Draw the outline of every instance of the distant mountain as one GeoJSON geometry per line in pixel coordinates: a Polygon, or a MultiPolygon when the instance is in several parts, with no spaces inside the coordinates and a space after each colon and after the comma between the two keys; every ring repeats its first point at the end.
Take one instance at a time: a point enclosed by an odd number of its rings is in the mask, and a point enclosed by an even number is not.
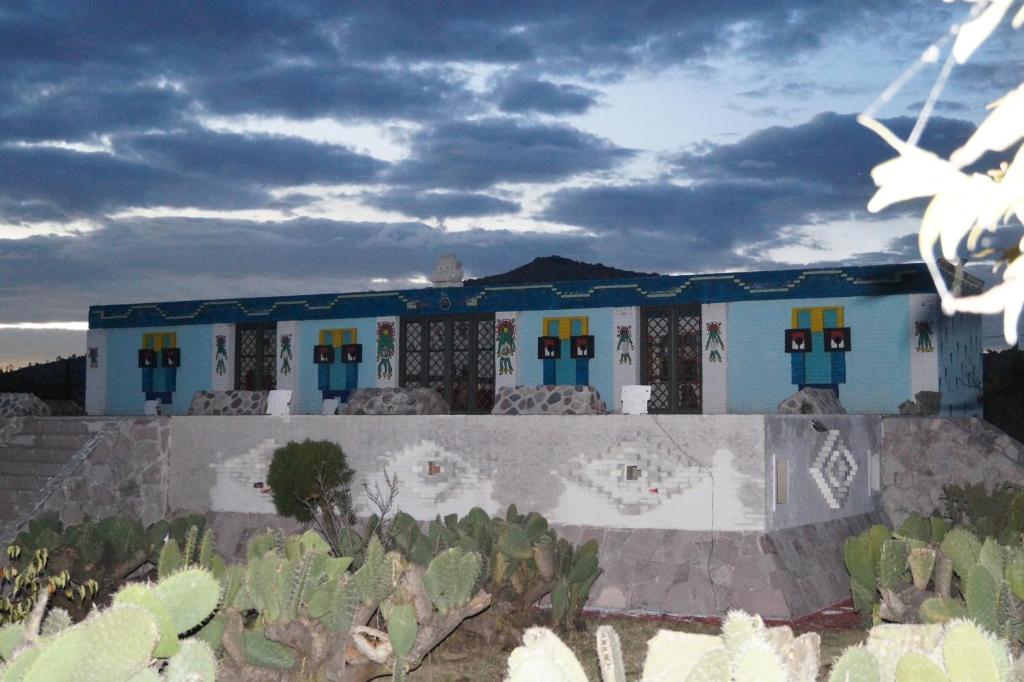
{"type": "Polygon", "coordinates": [[[657,273],[647,273],[624,270],[601,264],[593,264],[574,260],[558,256],[549,256],[537,258],[525,265],[505,273],[467,280],[463,283],[468,286],[529,284],[579,280],[609,280],[657,276],[657,273]]]}
{"type": "Polygon", "coordinates": [[[36,364],[6,372],[0,372],[0,392],[17,392],[32,393],[44,400],[71,400],[80,406],[84,406],[85,390],[86,358],[82,356],[73,356],[69,358],[62,358],[46,363],[36,364]]]}

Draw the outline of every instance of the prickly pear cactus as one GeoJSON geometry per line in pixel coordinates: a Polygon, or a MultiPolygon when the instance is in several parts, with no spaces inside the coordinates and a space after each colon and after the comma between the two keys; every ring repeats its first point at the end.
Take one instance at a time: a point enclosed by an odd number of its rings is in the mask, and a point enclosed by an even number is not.
{"type": "Polygon", "coordinates": [[[537,682],[541,680],[548,682],[588,682],[585,672],[573,652],[551,631],[545,628],[530,628],[523,633],[523,644],[512,652],[508,660],[506,682],[537,682]]]}
{"type": "Polygon", "coordinates": [[[873,654],[861,645],[847,648],[840,657],[833,665],[828,680],[832,682],[882,682],[878,661],[873,654]]]}
{"type": "Polygon", "coordinates": [[[925,590],[930,582],[936,559],[936,549],[928,547],[916,547],[911,549],[909,559],[909,563],[913,581],[915,587],[920,590],[925,590]]]}
{"type": "Polygon", "coordinates": [[[447,613],[451,608],[464,605],[472,598],[481,570],[482,559],[479,554],[463,552],[460,548],[453,548],[434,558],[423,577],[423,584],[432,603],[441,613],[447,613]]]}
{"type": "Polygon", "coordinates": [[[981,544],[971,532],[960,528],[955,528],[946,534],[941,545],[942,551],[951,559],[955,573],[964,581],[977,563],[981,550],[981,544]]]}
{"type": "Polygon", "coordinates": [[[213,682],[216,671],[216,661],[212,651],[205,643],[191,640],[178,640],[179,636],[194,629],[208,618],[217,605],[221,588],[208,572],[195,569],[183,571],[157,584],[133,584],[120,591],[109,609],[93,611],[83,622],[68,626],[64,622],[54,623],[47,635],[25,640],[26,646],[15,656],[7,636],[12,630],[0,630],[0,643],[8,663],[0,670],[0,678],[6,682],[71,682],[101,680],[115,682],[134,682],[140,680],[171,680],[175,682],[213,682]]]}

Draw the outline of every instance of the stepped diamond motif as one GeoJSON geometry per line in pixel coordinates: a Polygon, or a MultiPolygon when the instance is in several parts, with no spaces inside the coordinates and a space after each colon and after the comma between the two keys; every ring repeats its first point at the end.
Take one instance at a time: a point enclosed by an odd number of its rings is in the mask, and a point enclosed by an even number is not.
{"type": "Polygon", "coordinates": [[[670,498],[689,489],[706,477],[707,473],[682,453],[665,443],[644,439],[638,435],[635,439],[625,440],[613,446],[596,458],[581,454],[568,463],[567,477],[610,500],[622,514],[635,515],[654,509],[670,498]]]}
{"type": "Polygon", "coordinates": [[[839,430],[829,430],[827,435],[809,469],[809,473],[817,485],[830,508],[839,509],[843,507],[858,470],[858,466],[839,430]]]}

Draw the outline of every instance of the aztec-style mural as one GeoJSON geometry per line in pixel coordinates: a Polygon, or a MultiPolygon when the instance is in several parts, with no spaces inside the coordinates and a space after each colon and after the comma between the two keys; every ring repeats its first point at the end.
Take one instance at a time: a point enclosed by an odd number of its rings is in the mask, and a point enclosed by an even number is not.
{"type": "Polygon", "coordinates": [[[705,350],[709,350],[709,363],[722,362],[722,358],[721,351],[725,350],[725,344],[721,334],[722,323],[720,321],[706,322],[707,336],[707,340],[705,344],[705,350]]]}
{"type": "Polygon", "coordinates": [[[632,337],[632,325],[617,325],[617,337],[616,350],[619,354],[618,359],[618,364],[632,364],[633,362],[631,354],[635,347],[632,337]]]}
{"type": "Polygon", "coordinates": [[[932,322],[928,320],[919,320],[914,322],[916,341],[915,352],[934,352],[932,341],[932,322]]]}
{"type": "Polygon", "coordinates": [[[281,373],[284,375],[290,375],[292,371],[292,362],[293,358],[292,347],[292,334],[282,334],[280,338],[280,347],[281,373]]]}
{"type": "Polygon", "coordinates": [[[513,373],[513,364],[512,359],[516,351],[516,325],[514,320],[510,319],[501,319],[496,321],[495,329],[496,341],[496,353],[499,359],[498,372],[501,375],[513,373]]]}
{"type": "Polygon", "coordinates": [[[564,473],[568,479],[602,495],[622,514],[637,515],[655,508],[700,483],[709,474],[666,442],[643,437],[638,433],[633,438],[621,440],[596,457],[589,453],[581,453],[564,468],[564,473]]]}
{"type": "Polygon", "coordinates": [[[377,375],[378,379],[391,379],[393,374],[393,369],[391,360],[395,354],[395,346],[396,332],[394,323],[388,321],[378,322],[377,329],[377,336],[376,340],[377,346],[377,375]]]}
{"type": "Polygon", "coordinates": [[[216,346],[215,355],[215,371],[217,375],[223,376],[227,371],[227,335],[217,335],[215,339],[216,346]]]}
{"type": "Polygon", "coordinates": [[[843,508],[858,471],[858,465],[840,431],[835,429],[829,429],[826,434],[809,469],[810,474],[829,507],[833,509],[843,508]]]}

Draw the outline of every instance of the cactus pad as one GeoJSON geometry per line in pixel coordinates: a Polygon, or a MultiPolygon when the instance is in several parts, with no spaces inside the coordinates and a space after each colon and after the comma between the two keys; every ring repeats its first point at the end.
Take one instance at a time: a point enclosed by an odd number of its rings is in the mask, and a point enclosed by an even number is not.
{"type": "MultiPolygon", "coordinates": [[[[723,655],[726,663],[726,680],[728,680],[729,665],[728,653],[721,638],[716,636],[663,630],[659,630],[649,641],[644,665],[643,682],[674,682],[678,680],[686,680],[698,667],[698,663],[708,654],[715,651],[722,652],[719,656],[705,662],[704,667],[709,674],[719,667],[723,655]]],[[[714,676],[707,679],[715,680],[714,676]]]]}
{"type": "Polygon", "coordinates": [[[160,637],[153,654],[157,658],[166,658],[177,652],[180,647],[178,636],[178,631],[171,617],[169,609],[151,587],[147,585],[137,583],[124,586],[115,596],[113,600],[114,605],[132,604],[143,608],[149,612],[157,625],[160,637]]]}
{"type": "Polygon", "coordinates": [[[974,624],[968,621],[959,620],[948,624],[942,645],[943,659],[950,682],[1000,682],[999,667],[985,636],[974,624]]]}
{"type": "Polygon", "coordinates": [[[393,607],[387,615],[387,628],[389,640],[398,665],[413,648],[418,631],[418,625],[412,605],[403,603],[393,607]]]}
{"type": "Polygon", "coordinates": [[[169,659],[164,675],[165,682],[214,682],[216,677],[217,662],[213,652],[209,646],[203,642],[191,639],[186,639],[181,644],[180,650],[169,659]]]}
{"type": "Polygon", "coordinates": [[[925,600],[921,605],[919,609],[919,616],[922,622],[926,623],[939,624],[945,623],[955,619],[965,617],[967,612],[962,601],[958,599],[946,599],[938,597],[933,597],[925,600]]]}
{"type": "Polygon", "coordinates": [[[423,584],[429,598],[436,608],[443,613],[447,613],[451,608],[464,605],[472,598],[474,588],[481,571],[482,559],[478,553],[464,553],[461,549],[453,548],[437,556],[430,564],[423,577],[423,584]]]}
{"type": "Polygon", "coordinates": [[[195,628],[217,609],[220,599],[220,585],[210,572],[199,568],[193,568],[182,571],[162,580],[153,587],[154,591],[167,608],[173,623],[179,634],[187,632],[195,628]]]}
{"type": "Polygon", "coordinates": [[[787,682],[787,673],[785,665],[774,648],[762,639],[758,638],[747,642],[732,654],[732,679],[736,682],[787,682]]]}
{"type": "Polygon", "coordinates": [[[910,550],[909,563],[913,581],[915,587],[920,590],[925,590],[930,582],[936,559],[936,549],[928,547],[916,547],[910,550]]]}
{"type": "Polygon", "coordinates": [[[881,682],[882,678],[878,662],[873,654],[862,646],[854,646],[845,650],[841,656],[833,665],[829,678],[829,682],[881,682]]]}
{"type": "Polygon", "coordinates": [[[981,545],[976,537],[970,532],[957,527],[946,534],[941,545],[941,550],[952,560],[954,572],[964,581],[977,562],[981,551],[981,545]]]}
{"type": "Polygon", "coordinates": [[[75,680],[109,680],[126,679],[149,665],[150,657],[159,637],[157,626],[149,612],[137,606],[125,605],[102,611],[58,635],[43,648],[24,676],[24,682],[71,682],[75,680]]]}
{"type": "Polygon", "coordinates": [[[895,682],[948,682],[945,672],[936,663],[920,652],[909,652],[900,658],[895,671],[895,682]]]}
{"type": "Polygon", "coordinates": [[[897,590],[902,586],[904,581],[903,577],[907,567],[908,557],[908,547],[905,541],[894,538],[890,538],[883,543],[878,566],[878,584],[881,589],[897,590]]]}
{"type": "Polygon", "coordinates": [[[987,567],[979,562],[969,574],[964,591],[968,614],[979,625],[991,633],[996,633],[999,629],[999,589],[995,579],[987,567]]]}

